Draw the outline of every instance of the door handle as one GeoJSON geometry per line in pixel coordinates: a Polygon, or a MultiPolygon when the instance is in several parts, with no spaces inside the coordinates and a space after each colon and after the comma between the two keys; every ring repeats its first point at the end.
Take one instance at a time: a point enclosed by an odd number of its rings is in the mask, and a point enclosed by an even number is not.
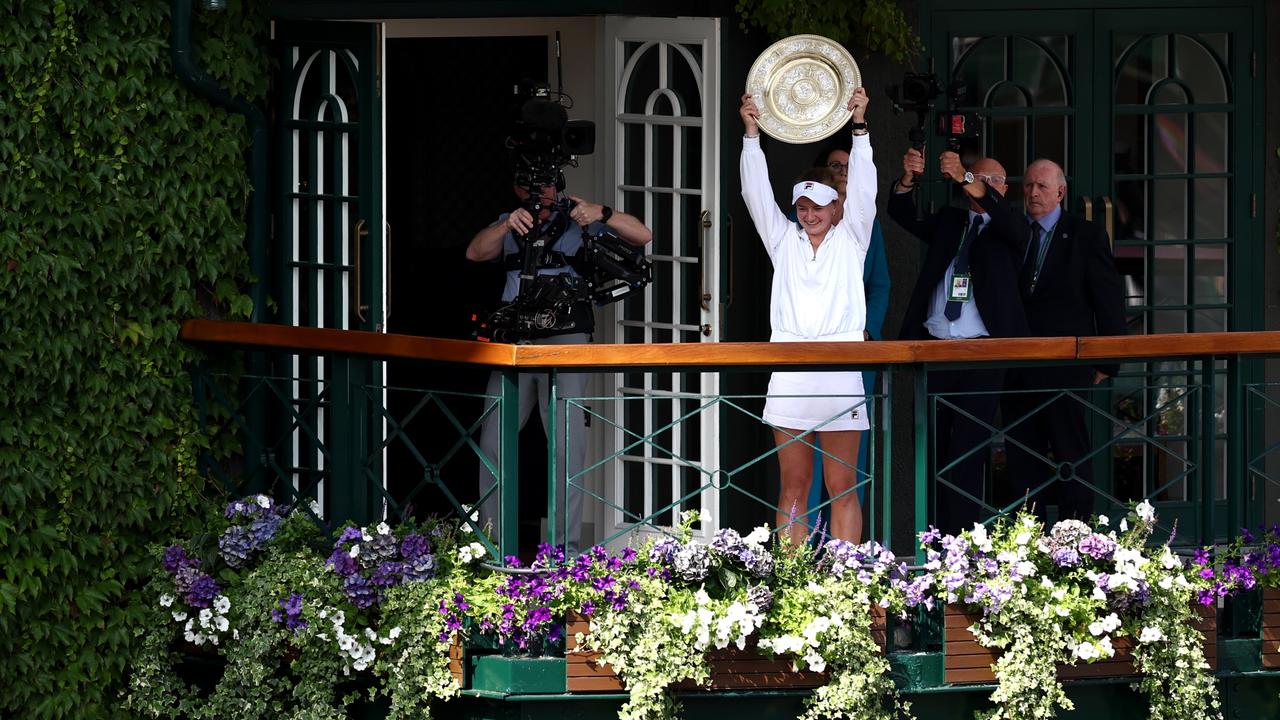
{"type": "Polygon", "coordinates": [[[1114,211],[1114,204],[1109,196],[1103,196],[1102,199],[1104,210],[1104,219],[1105,227],[1110,244],[1113,250],[1115,242],[1114,211]]]}
{"type": "Polygon", "coordinates": [[[362,238],[368,235],[368,230],[365,226],[366,222],[364,218],[360,218],[356,222],[353,229],[354,251],[354,267],[355,281],[353,285],[355,314],[362,324],[366,321],[364,311],[370,306],[361,303],[362,299],[362,238]]]}
{"type": "Polygon", "coordinates": [[[709,312],[712,295],[706,290],[710,285],[707,276],[709,268],[707,248],[710,244],[707,231],[711,228],[712,224],[709,211],[704,209],[700,214],[700,234],[701,242],[699,262],[700,266],[700,306],[703,312],[709,312]]]}
{"type": "Polygon", "coordinates": [[[1094,215],[1092,198],[1087,196],[1081,196],[1080,199],[1084,212],[1084,219],[1092,222],[1094,215]]]}
{"type": "Polygon", "coordinates": [[[389,222],[384,221],[384,230],[383,243],[385,256],[384,261],[384,297],[383,320],[377,330],[386,332],[391,314],[391,228],[389,222]]]}

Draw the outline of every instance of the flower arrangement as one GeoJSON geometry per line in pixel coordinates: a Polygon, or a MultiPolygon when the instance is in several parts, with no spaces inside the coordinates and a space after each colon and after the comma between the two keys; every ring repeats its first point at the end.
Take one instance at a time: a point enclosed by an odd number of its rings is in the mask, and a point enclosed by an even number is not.
{"type": "Polygon", "coordinates": [[[1073,706],[1056,677],[1056,666],[1113,657],[1116,637],[1133,638],[1133,661],[1142,674],[1137,685],[1149,696],[1152,718],[1204,718],[1221,716],[1216,690],[1204,659],[1201,640],[1192,623],[1193,601],[1211,587],[1210,581],[1188,570],[1168,546],[1146,547],[1156,517],[1149,503],[1142,502],[1113,529],[1107,516],[1099,516],[1093,526],[1076,520],[1059,521],[1048,531],[1028,512],[997,522],[991,530],[981,525],[952,537],[931,530],[920,538],[926,553],[927,592],[940,602],[960,604],[981,616],[970,630],[981,645],[1002,651],[994,667],[998,686],[991,696],[997,708],[988,716],[994,720],[1049,718],[1073,706]]]}
{"type": "Polygon", "coordinates": [[[425,608],[459,581],[469,582],[470,564],[458,562],[461,537],[456,525],[436,522],[422,528],[399,527],[343,528],[336,541],[328,545],[311,512],[277,505],[270,497],[259,495],[230,503],[220,519],[224,524],[214,546],[193,554],[185,545],[173,545],[163,551],[159,569],[147,592],[155,598],[152,612],[169,622],[154,625],[173,629],[146,634],[144,654],[133,675],[127,706],[148,717],[228,718],[253,707],[255,714],[343,718],[350,702],[380,694],[389,697],[392,717],[429,717],[432,700],[456,695],[457,687],[448,670],[447,639],[441,645],[444,619],[425,608]],[[222,662],[221,676],[206,693],[179,678],[183,651],[195,647],[214,653],[222,662]],[[395,675],[400,682],[388,683],[378,679],[395,675]]]}
{"type": "Polygon", "coordinates": [[[696,511],[684,514],[678,537],[654,541],[640,551],[627,581],[628,603],[624,609],[615,604],[591,617],[590,633],[576,639],[584,649],[600,653],[600,662],[609,664],[626,683],[630,698],[619,713],[619,718],[645,720],[676,717],[680,706],[669,686],[683,680],[706,684],[710,673],[705,653],[710,649],[747,648],[753,642],[762,651],[793,657],[794,668],[831,671],[831,681],[811,697],[806,717],[895,718],[907,709],[889,678],[887,660],[871,638],[869,611],[877,581],[886,577],[893,559],[877,546],[856,547],[833,540],[818,561],[807,545],[772,543],[768,527],[761,527],[744,537],[731,529],[719,530],[707,545],[691,541],[691,527],[700,519],[696,511]],[[888,562],[865,576],[845,565],[869,555],[888,562]]]}
{"type": "Polygon", "coordinates": [[[1170,720],[1221,716],[1216,693],[1192,619],[1193,606],[1254,585],[1280,586],[1280,530],[1270,530],[1261,546],[1235,546],[1212,563],[1203,550],[1185,565],[1166,545],[1147,547],[1155,519],[1151,505],[1142,502],[1113,527],[1109,519],[1059,522],[1047,530],[1028,512],[948,537],[932,529],[921,536],[923,571],[910,571],[883,545],[832,540],[794,545],[762,526],[745,535],[724,528],[702,543],[692,538],[700,514],[687,512],[673,535],[613,554],[598,546],[570,559],[558,547],[543,545],[528,568],[508,557],[504,569],[486,565],[487,548],[456,522],[342,528],[327,536],[312,514],[258,495],[233,502],[218,516],[219,531],[206,538],[157,550],[157,570],[146,592],[154,617],[126,704],[142,716],[212,718],[245,713],[338,719],[355,699],[386,698],[390,718],[430,718],[436,705],[460,692],[449,670],[449,645],[463,641],[526,656],[564,653],[566,618],[585,617],[590,631],[574,635],[575,646],[613,668],[628,690],[620,719],[669,720],[681,711],[675,685],[708,684],[713,670],[707,654],[732,647],[787,659],[794,670],[825,674],[826,682],[809,696],[804,718],[909,719],[910,708],[897,692],[885,650],[872,636],[872,610],[906,617],[907,610],[957,604],[978,617],[970,630],[981,645],[997,651],[991,720],[1047,719],[1072,706],[1057,676],[1058,665],[1104,660],[1127,647],[1141,675],[1135,684],[1150,697],[1151,717],[1170,720]],[[202,690],[179,677],[183,650],[213,653],[222,663],[221,675],[202,690]]]}

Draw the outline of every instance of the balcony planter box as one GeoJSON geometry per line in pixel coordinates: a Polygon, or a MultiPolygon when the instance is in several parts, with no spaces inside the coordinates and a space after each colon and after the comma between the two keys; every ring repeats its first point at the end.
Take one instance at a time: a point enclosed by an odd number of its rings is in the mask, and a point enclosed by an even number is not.
{"type": "Polygon", "coordinates": [[[465,671],[465,660],[466,656],[465,649],[457,633],[454,633],[452,640],[449,647],[449,669],[452,676],[460,689],[467,689],[466,683],[467,679],[465,671]]]}
{"type": "MultiPolygon", "coordinates": [[[[989,649],[979,644],[969,629],[981,616],[956,605],[947,605],[944,612],[945,626],[945,641],[944,676],[946,684],[988,684],[996,682],[992,667],[998,656],[998,649],[989,649]]],[[[1130,654],[1134,639],[1126,637],[1114,640],[1115,656],[1092,663],[1081,663],[1073,665],[1059,665],[1058,674],[1060,680],[1111,677],[1124,677],[1137,675],[1130,654]]],[[[1204,654],[1211,668],[1217,668],[1217,623],[1216,608],[1197,605],[1196,610],[1199,617],[1195,627],[1204,635],[1204,654]]],[[[1280,596],[1277,597],[1277,612],[1280,613],[1280,596]]]]}
{"type": "MultiPolygon", "coordinates": [[[[752,644],[742,650],[733,647],[708,651],[707,656],[710,667],[710,685],[698,685],[690,681],[681,682],[674,687],[684,690],[699,690],[802,689],[819,687],[826,684],[828,674],[793,670],[790,659],[773,658],[760,654],[752,644]]],[[[578,652],[576,638],[577,633],[589,634],[589,619],[572,613],[567,619],[566,688],[567,692],[624,692],[626,686],[608,665],[599,665],[597,653],[578,652]]],[[[872,607],[872,635],[883,651],[886,639],[886,621],[884,611],[878,607],[872,607]]]]}
{"type": "Polygon", "coordinates": [[[1273,670],[1280,669],[1280,590],[1271,588],[1263,588],[1262,593],[1262,606],[1260,630],[1261,646],[1261,665],[1263,669],[1273,670]]]}
{"type": "Polygon", "coordinates": [[[449,649],[449,668],[460,689],[469,689],[500,694],[559,694],[565,692],[565,664],[563,643],[552,643],[524,649],[500,645],[493,636],[476,632],[463,640],[455,633],[449,649]]]}

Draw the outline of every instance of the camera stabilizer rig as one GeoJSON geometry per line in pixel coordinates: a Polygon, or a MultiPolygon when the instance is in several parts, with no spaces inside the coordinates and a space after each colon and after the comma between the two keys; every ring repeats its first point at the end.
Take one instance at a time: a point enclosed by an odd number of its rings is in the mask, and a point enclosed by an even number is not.
{"type": "MultiPolygon", "coordinates": [[[[896,115],[909,110],[916,113],[916,124],[909,129],[908,138],[913,148],[923,153],[926,140],[925,126],[927,114],[934,109],[936,99],[944,93],[935,73],[905,73],[902,85],[891,85],[886,89],[896,115]]],[[[946,87],[947,110],[937,115],[936,135],[945,139],[947,149],[953,152],[960,153],[962,140],[981,137],[981,120],[976,114],[959,112],[967,91],[964,81],[955,80],[946,87]]],[[[912,188],[913,197],[917,210],[917,219],[922,219],[924,209],[919,201],[919,183],[912,188]]]]}
{"type": "Polygon", "coordinates": [[[577,165],[577,156],[594,152],[594,124],[588,121],[568,121],[565,107],[573,104],[563,92],[551,93],[545,85],[531,84],[516,87],[519,108],[514,130],[506,142],[512,158],[516,184],[527,194],[522,206],[536,221],[528,234],[514,236],[520,251],[508,257],[508,269],[519,269],[519,287],[516,297],[481,321],[474,335],[481,341],[512,342],[573,332],[585,332],[591,328],[591,306],[615,302],[646,286],[652,279],[652,265],[641,247],[633,246],[609,232],[592,233],[583,226],[581,249],[571,256],[554,249],[569,227],[572,202],[561,195],[549,203],[544,196],[544,188],[564,189],[563,167],[577,165]],[[576,272],[543,273],[539,270],[567,266],[576,272]]]}

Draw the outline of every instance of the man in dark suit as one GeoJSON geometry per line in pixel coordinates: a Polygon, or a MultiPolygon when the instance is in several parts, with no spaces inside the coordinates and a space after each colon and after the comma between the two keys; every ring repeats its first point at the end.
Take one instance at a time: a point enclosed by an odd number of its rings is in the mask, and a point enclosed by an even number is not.
{"type": "MultiPolygon", "coordinates": [[[[968,208],[947,207],[919,220],[910,189],[924,170],[923,156],[913,148],[903,157],[903,176],[896,181],[888,202],[888,212],[895,221],[926,244],[926,254],[905,314],[900,339],[935,339],[942,340],[1026,336],[1027,323],[1021,307],[1017,285],[1017,262],[1022,243],[1009,222],[998,228],[991,225],[988,207],[997,208],[991,196],[1002,196],[1007,189],[1005,169],[996,160],[983,157],[966,170],[955,152],[944,152],[938,161],[943,175],[960,184],[969,200],[968,208]]],[[[972,369],[934,371],[928,375],[928,389],[934,409],[934,476],[946,478],[952,487],[935,483],[935,521],[943,531],[955,533],[992,514],[983,504],[983,482],[990,451],[991,428],[1004,382],[1003,368],[981,367],[972,369]]]]}
{"type": "MultiPolygon", "coordinates": [[[[1019,290],[1032,336],[1086,336],[1126,334],[1122,279],[1116,270],[1108,236],[1101,226],[1062,211],[1061,203],[1067,189],[1063,169],[1051,160],[1039,159],[1027,167],[1023,183],[1025,216],[1001,201],[994,204],[993,220],[1025,240],[1019,264],[1019,290]]],[[[1057,504],[1059,518],[1088,519],[1093,509],[1092,461],[1085,406],[1089,388],[1118,371],[1117,364],[1094,367],[1082,366],[1025,368],[1008,372],[1003,408],[1010,487],[1014,499],[1029,495],[1042,519],[1049,504],[1057,504]],[[1050,481],[1042,491],[1036,489],[1050,481]]]]}

